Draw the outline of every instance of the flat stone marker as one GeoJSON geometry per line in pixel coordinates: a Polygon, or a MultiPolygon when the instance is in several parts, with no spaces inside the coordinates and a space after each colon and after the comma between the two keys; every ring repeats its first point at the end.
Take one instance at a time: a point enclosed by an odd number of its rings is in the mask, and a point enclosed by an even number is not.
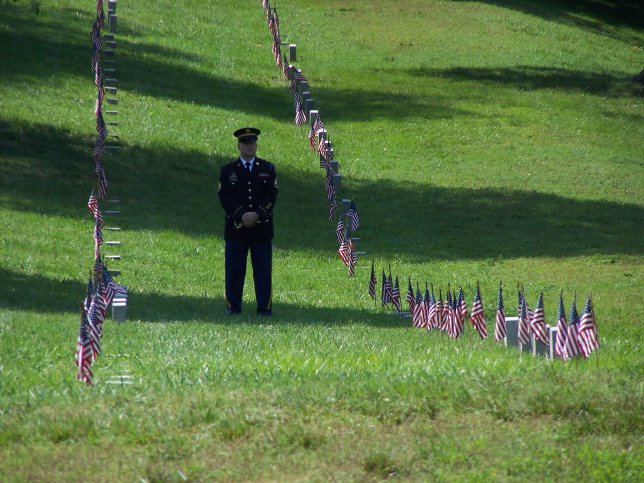
{"type": "Polygon", "coordinates": [[[297,60],[296,45],[297,44],[289,44],[289,61],[292,62],[297,60]]]}
{"type": "Polygon", "coordinates": [[[124,385],[131,385],[135,384],[133,376],[129,375],[115,375],[117,376],[112,376],[104,382],[107,384],[124,385]]]}

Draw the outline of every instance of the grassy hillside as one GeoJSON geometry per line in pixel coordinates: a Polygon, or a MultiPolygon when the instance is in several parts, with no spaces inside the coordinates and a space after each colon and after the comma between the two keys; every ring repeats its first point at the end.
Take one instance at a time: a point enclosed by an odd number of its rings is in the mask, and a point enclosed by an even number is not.
{"type": "Polygon", "coordinates": [[[343,179],[342,196],[356,200],[361,219],[359,249],[367,252],[352,280],[338,260],[335,224],[328,222],[323,173],[307,143],[308,126],[294,126],[291,96],[271,57],[271,40],[260,1],[119,2],[117,129],[123,149],[104,158],[112,196],[122,200],[120,224],[123,260],[110,262],[130,290],[129,321],[119,324],[106,321],[102,355],[94,365],[95,387],[75,382],[73,357],[78,330],[77,311],[93,261],[92,221],[85,205],[93,184],[94,98],[89,32],[95,14],[93,1],[1,0],[0,9],[0,475],[3,481],[40,480],[376,480],[395,477],[405,480],[639,480],[644,475],[641,301],[644,204],[642,86],[632,79],[644,67],[644,12],[636,2],[424,1],[389,2],[284,0],[278,3],[282,40],[298,45],[298,60],[333,142],[343,179]],[[498,282],[504,281],[508,315],[516,315],[514,288],[521,281],[532,306],[543,289],[548,323],[553,323],[560,288],[569,309],[575,291],[581,306],[592,290],[602,347],[596,360],[555,364],[478,340],[470,329],[461,341],[411,328],[408,320],[393,316],[369,299],[367,285],[372,257],[379,272],[388,267],[406,283],[462,286],[469,304],[479,279],[489,321],[493,320],[498,282]],[[237,155],[232,131],[245,124],[263,129],[258,154],[276,163],[280,192],[275,214],[274,267],[274,316],[268,323],[253,316],[253,283],[246,281],[245,316],[225,319],[223,296],[223,214],[215,194],[219,167],[237,155]],[[119,387],[105,382],[120,373],[133,376],[137,384],[119,387]]]}

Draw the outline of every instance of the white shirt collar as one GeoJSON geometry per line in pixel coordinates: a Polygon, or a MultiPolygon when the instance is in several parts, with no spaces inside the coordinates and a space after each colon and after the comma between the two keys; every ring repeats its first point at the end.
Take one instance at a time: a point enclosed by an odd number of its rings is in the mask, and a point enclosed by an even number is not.
{"type": "Polygon", "coordinates": [[[250,165],[251,171],[254,166],[255,161],[256,157],[254,157],[250,160],[246,160],[240,157],[240,161],[241,161],[243,167],[247,166],[246,165],[246,163],[250,163],[250,165]]]}

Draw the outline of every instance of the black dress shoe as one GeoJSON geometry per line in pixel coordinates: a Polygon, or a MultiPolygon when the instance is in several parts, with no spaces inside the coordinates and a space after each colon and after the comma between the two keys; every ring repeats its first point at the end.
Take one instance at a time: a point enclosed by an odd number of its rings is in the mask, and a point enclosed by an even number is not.
{"type": "Polygon", "coordinates": [[[242,311],[231,308],[228,308],[226,311],[226,315],[237,315],[241,313],[241,312],[242,311]]]}
{"type": "Polygon", "coordinates": [[[272,316],[272,310],[270,309],[261,309],[263,310],[258,310],[258,315],[261,316],[269,317],[272,316]]]}

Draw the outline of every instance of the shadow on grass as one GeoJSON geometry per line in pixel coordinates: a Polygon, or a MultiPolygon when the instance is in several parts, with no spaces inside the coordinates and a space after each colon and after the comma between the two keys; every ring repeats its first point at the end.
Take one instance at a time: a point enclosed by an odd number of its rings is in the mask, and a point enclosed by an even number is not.
{"type": "MultiPolygon", "coordinates": [[[[623,32],[606,31],[605,24],[620,28],[627,26],[632,29],[641,31],[644,21],[644,7],[641,1],[634,0],[498,0],[481,0],[481,2],[539,17],[545,20],[571,25],[629,43],[641,45],[641,37],[623,32]]],[[[465,0],[451,0],[460,2],[465,0]]]]}
{"type": "MultiPolygon", "coordinates": [[[[582,200],[541,192],[514,190],[446,188],[411,181],[402,185],[382,178],[376,181],[353,180],[351,193],[358,204],[362,225],[357,235],[370,256],[404,256],[412,262],[446,259],[479,259],[546,256],[557,257],[602,254],[642,254],[644,208],[636,204],[582,200]]],[[[192,236],[221,237],[224,216],[219,204],[216,192],[219,167],[229,159],[211,158],[200,152],[133,146],[127,149],[127,156],[106,157],[107,176],[119,192],[110,194],[123,200],[120,224],[129,231],[178,231],[192,236]]],[[[91,168],[91,138],[84,141],[71,133],[44,125],[17,124],[0,120],[0,150],[6,158],[0,166],[0,189],[4,208],[43,214],[91,220],[86,208],[89,188],[96,183],[91,168]]],[[[277,249],[333,253],[337,248],[335,226],[328,219],[323,176],[299,171],[277,162],[280,193],[275,213],[276,233],[275,245],[277,249]],[[305,219],[308,229],[301,229],[305,219]]]]}
{"type": "MultiPolygon", "coordinates": [[[[118,48],[118,70],[128,74],[118,82],[121,89],[147,96],[222,108],[228,110],[267,116],[284,121],[293,121],[292,99],[285,80],[276,86],[267,86],[257,82],[242,81],[230,76],[222,77],[204,71],[197,57],[175,49],[143,43],[120,42],[118,48]]],[[[3,82],[8,84],[25,82],[40,85],[43,78],[50,78],[56,74],[86,76],[89,83],[93,77],[90,67],[91,46],[88,33],[92,24],[87,16],[78,17],[74,9],[61,9],[46,15],[36,15],[27,7],[6,6],[0,3],[0,68],[3,72],[3,82]]],[[[435,97],[428,99],[413,95],[355,88],[324,89],[320,94],[329,101],[325,104],[330,112],[342,113],[341,118],[356,120],[372,120],[376,118],[402,118],[416,116],[444,118],[459,114],[448,99],[435,97]]],[[[270,65],[271,55],[269,49],[265,52],[266,66],[270,65]]]]}
{"type": "MultiPolygon", "coordinates": [[[[136,293],[130,295],[128,310],[128,319],[145,322],[196,321],[224,324],[247,323],[266,323],[307,325],[314,324],[362,324],[386,328],[394,328],[408,325],[409,319],[391,316],[382,312],[359,310],[348,308],[328,308],[306,307],[280,303],[273,306],[275,314],[270,320],[255,315],[253,306],[247,304],[242,315],[231,317],[225,315],[225,302],[220,296],[215,298],[158,294],[154,293],[136,293]]],[[[0,268],[0,286],[6,288],[0,300],[0,309],[30,311],[41,313],[77,313],[85,293],[85,283],[68,280],[57,280],[38,275],[27,275],[0,268]]],[[[108,324],[111,320],[111,311],[108,311],[108,324]]]]}
{"type": "Polygon", "coordinates": [[[608,97],[635,97],[638,93],[640,87],[631,74],[617,75],[601,73],[595,73],[554,67],[532,66],[517,66],[512,68],[458,67],[442,69],[430,68],[408,69],[407,72],[416,77],[442,78],[452,80],[485,82],[498,85],[504,85],[525,90],[552,89],[572,92],[576,91],[608,97]]]}

